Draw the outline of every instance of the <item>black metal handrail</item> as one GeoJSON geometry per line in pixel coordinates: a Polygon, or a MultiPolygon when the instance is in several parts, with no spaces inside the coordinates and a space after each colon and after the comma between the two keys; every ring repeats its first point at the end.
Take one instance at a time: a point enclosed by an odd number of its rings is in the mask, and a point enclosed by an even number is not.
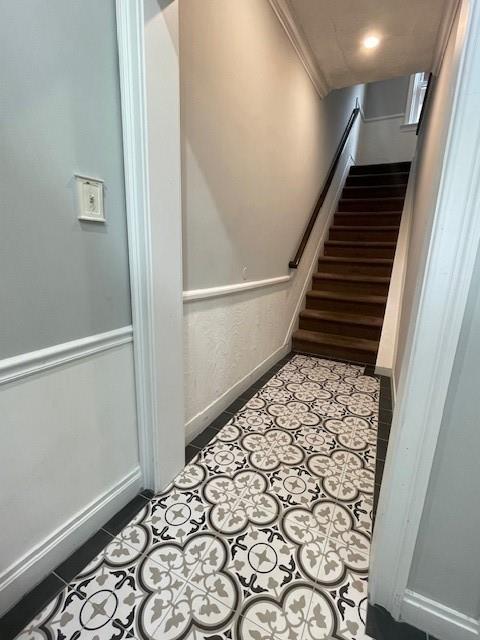
{"type": "Polygon", "coordinates": [[[321,192],[311,215],[306,228],[299,245],[296,253],[294,259],[289,262],[289,268],[294,269],[298,268],[300,262],[314,226],[320,210],[323,204],[334,177],[340,158],[354,123],[361,109],[357,106],[353,109],[336,151],[324,184],[321,192]]]}

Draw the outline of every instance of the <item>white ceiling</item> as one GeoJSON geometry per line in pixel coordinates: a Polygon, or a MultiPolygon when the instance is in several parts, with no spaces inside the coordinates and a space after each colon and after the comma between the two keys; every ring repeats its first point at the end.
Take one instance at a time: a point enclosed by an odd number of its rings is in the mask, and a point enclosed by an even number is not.
{"type": "Polygon", "coordinates": [[[314,81],[321,86],[321,93],[326,93],[330,90],[360,83],[365,83],[432,69],[439,44],[443,40],[450,21],[455,0],[270,0],[287,31],[314,81]],[[362,47],[362,39],[368,34],[377,34],[382,40],[376,49],[368,50],[362,47]]]}

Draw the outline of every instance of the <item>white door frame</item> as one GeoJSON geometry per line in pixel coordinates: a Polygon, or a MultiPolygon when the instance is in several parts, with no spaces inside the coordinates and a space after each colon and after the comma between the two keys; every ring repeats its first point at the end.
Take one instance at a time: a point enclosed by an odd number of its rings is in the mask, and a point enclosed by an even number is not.
{"type": "Polygon", "coordinates": [[[480,3],[464,1],[461,8],[460,24],[466,27],[463,51],[460,57],[453,106],[424,278],[417,292],[416,317],[411,324],[407,341],[405,363],[402,368],[373,540],[369,586],[371,603],[383,605],[397,620],[401,615],[405,594],[424,505],[445,403],[480,238],[480,93],[477,86],[480,73],[480,3]]]}
{"type": "Polygon", "coordinates": [[[121,95],[125,178],[136,390],[140,461],[145,487],[158,491],[162,489],[183,466],[185,441],[184,426],[183,363],[183,333],[180,167],[179,76],[178,52],[170,28],[177,18],[178,3],[174,2],[165,10],[154,0],[116,0],[117,31],[121,95]]]}

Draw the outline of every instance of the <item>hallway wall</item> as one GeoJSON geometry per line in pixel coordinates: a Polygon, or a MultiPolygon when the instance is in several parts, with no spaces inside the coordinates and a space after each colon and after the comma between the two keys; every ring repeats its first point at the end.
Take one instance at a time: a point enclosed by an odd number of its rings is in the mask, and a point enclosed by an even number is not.
{"type": "Polygon", "coordinates": [[[365,91],[364,116],[359,141],[357,157],[358,164],[368,164],[388,162],[410,161],[413,157],[417,140],[415,131],[415,127],[404,127],[404,121],[410,76],[402,76],[387,80],[367,84],[365,91]]]}
{"type": "Polygon", "coordinates": [[[41,0],[0,1],[0,10],[9,17],[0,22],[1,81],[0,195],[0,408],[2,439],[0,450],[0,519],[2,527],[0,554],[0,615],[81,544],[137,492],[142,483],[138,455],[123,167],[123,157],[114,0],[49,0],[47,8],[41,0]],[[78,222],[72,177],[76,172],[105,179],[105,225],[78,222]]]}
{"type": "Polygon", "coordinates": [[[480,529],[480,510],[476,507],[478,503],[478,453],[480,449],[480,431],[478,427],[478,363],[480,359],[480,255],[479,251],[471,285],[444,412],[442,424],[437,446],[408,586],[413,591],[449,607],[474,620],[480,619],[480,555],[478,551],[478,533],[480,529]]]}
{"type": "Polygon", "coordinates": [[[41,0],[0,1],[0,8],[9,17],[0,24],[0,83],[3,88],[0,106],[0,156],[2,160],[0,187],[2,209],[0,227],[0,297],[2,312],[0,335],[0,359],[131,324],[120,106],[114,1],[102,2],[92,21],[95,2],[50,0],[47,11],[41,0]],[[80,222],[77,218],[74,173],[105,179],[105,225],[80,222]]]}
{"type": "MultiPolygon", "coordinates": [[[[478,452],[480,445],[478,429],[478,385],[476,372],[480,353],[480,255],[477,259],[471,284],[441,424],[406,591],[400,613],[402,619],[423,629],[442,640],[464,640],[478,638],[480,611],[479,589],[480,561],[478,553],[478,530],[480,523],[477,507],[478,499],[478,452]]],[[[457,154],[466,142],[461,138],[449,140],[455,91],[469,92],[474,98],[473,114],[478,101],[478,88],[475,83],[476,69],[471,65],[467,76],[473,79],[467,85],[464,70],[463,83],[459,90],[457,85],[464,46],[469,3],[463,2],[455,19],[439,73],[433,84],[418,145],[408,257],[394,378],[399,388],[398,397],[403,399],[409,359],[416,348],[413,339],[426,268],[430,258],[432,231],[436,223],[437,207],[443,193],[452,188],[445,176],[447,147],[455,144],[457,154]]],[[[428,292],[431,305],[436,295],[440,316],[444,302],[444,292],[437,280],[437,290],[428,292]]],[[[419,455],[415,450],[407,455],[419,455]]]]}
{"type": "Polygon", "coordinates": [[[435,78],[425,112],[424,125],[420,131],[417,148],[416,173],[413,177],[414,181],[413,207],[402,307],[394,372],[394,383],[398,388],[404,358],[406,357],[408,333],[414,322],[426,261],[443,165],[446,141],[450,122],[454,92],[461,50],[462,40],[457,18],[444,57],[439,75],[435,78]]]}
{"type": "MultiPolygon", "coordinates": [[[[270,4],[261,0],[239,3],[225,3],[209,0],[180,4],[182,157],[184,290],[198,294],[197,300],[185,301],[185,384],[188,439],[229,404],[229,396],[248,384],[248,376],[280,358],[287,346],[289,329],[325,224],[326,206],[299,271],[292,274],[292,280],[239,293],[228,289],[226,295],[210,298],[213,288],[289,276],[288,266],[320,190],[334,152],[358,96],[362,100],[363,86],[334,92],[321,101],[270,4]]],[[[356,131],[342,161],[340,175],[356,148],[356,131]]]]}

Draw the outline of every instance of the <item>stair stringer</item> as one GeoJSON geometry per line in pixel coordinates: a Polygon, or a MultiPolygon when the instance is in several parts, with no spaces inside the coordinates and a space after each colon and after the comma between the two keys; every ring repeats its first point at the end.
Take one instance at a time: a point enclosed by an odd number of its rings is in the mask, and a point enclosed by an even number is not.
{"type": "MultiPolygon", "coordinates": [[[[319,257],[323,252],[325,242],[328,238],[329,231],[342,193],[351,167],[357,163],[348,149],[344,153],[345,157],[341,157],[339,163],[341,167],[341,174],[335,190],[332,195],[328,194],[327,199],[322,208],[328,212],[323,219],[323,224],[318,241],[317,246],[305,277],[304,283],[294,310],[292,318],[286,333],[284,344],[291,344],[293,333],[298,328],[300,312],[306,307],[306,295],[311,286],[313,274],[316,270],[319,257]]],[[[320,214],[319,219],[323,218],[320,214]]]]}

